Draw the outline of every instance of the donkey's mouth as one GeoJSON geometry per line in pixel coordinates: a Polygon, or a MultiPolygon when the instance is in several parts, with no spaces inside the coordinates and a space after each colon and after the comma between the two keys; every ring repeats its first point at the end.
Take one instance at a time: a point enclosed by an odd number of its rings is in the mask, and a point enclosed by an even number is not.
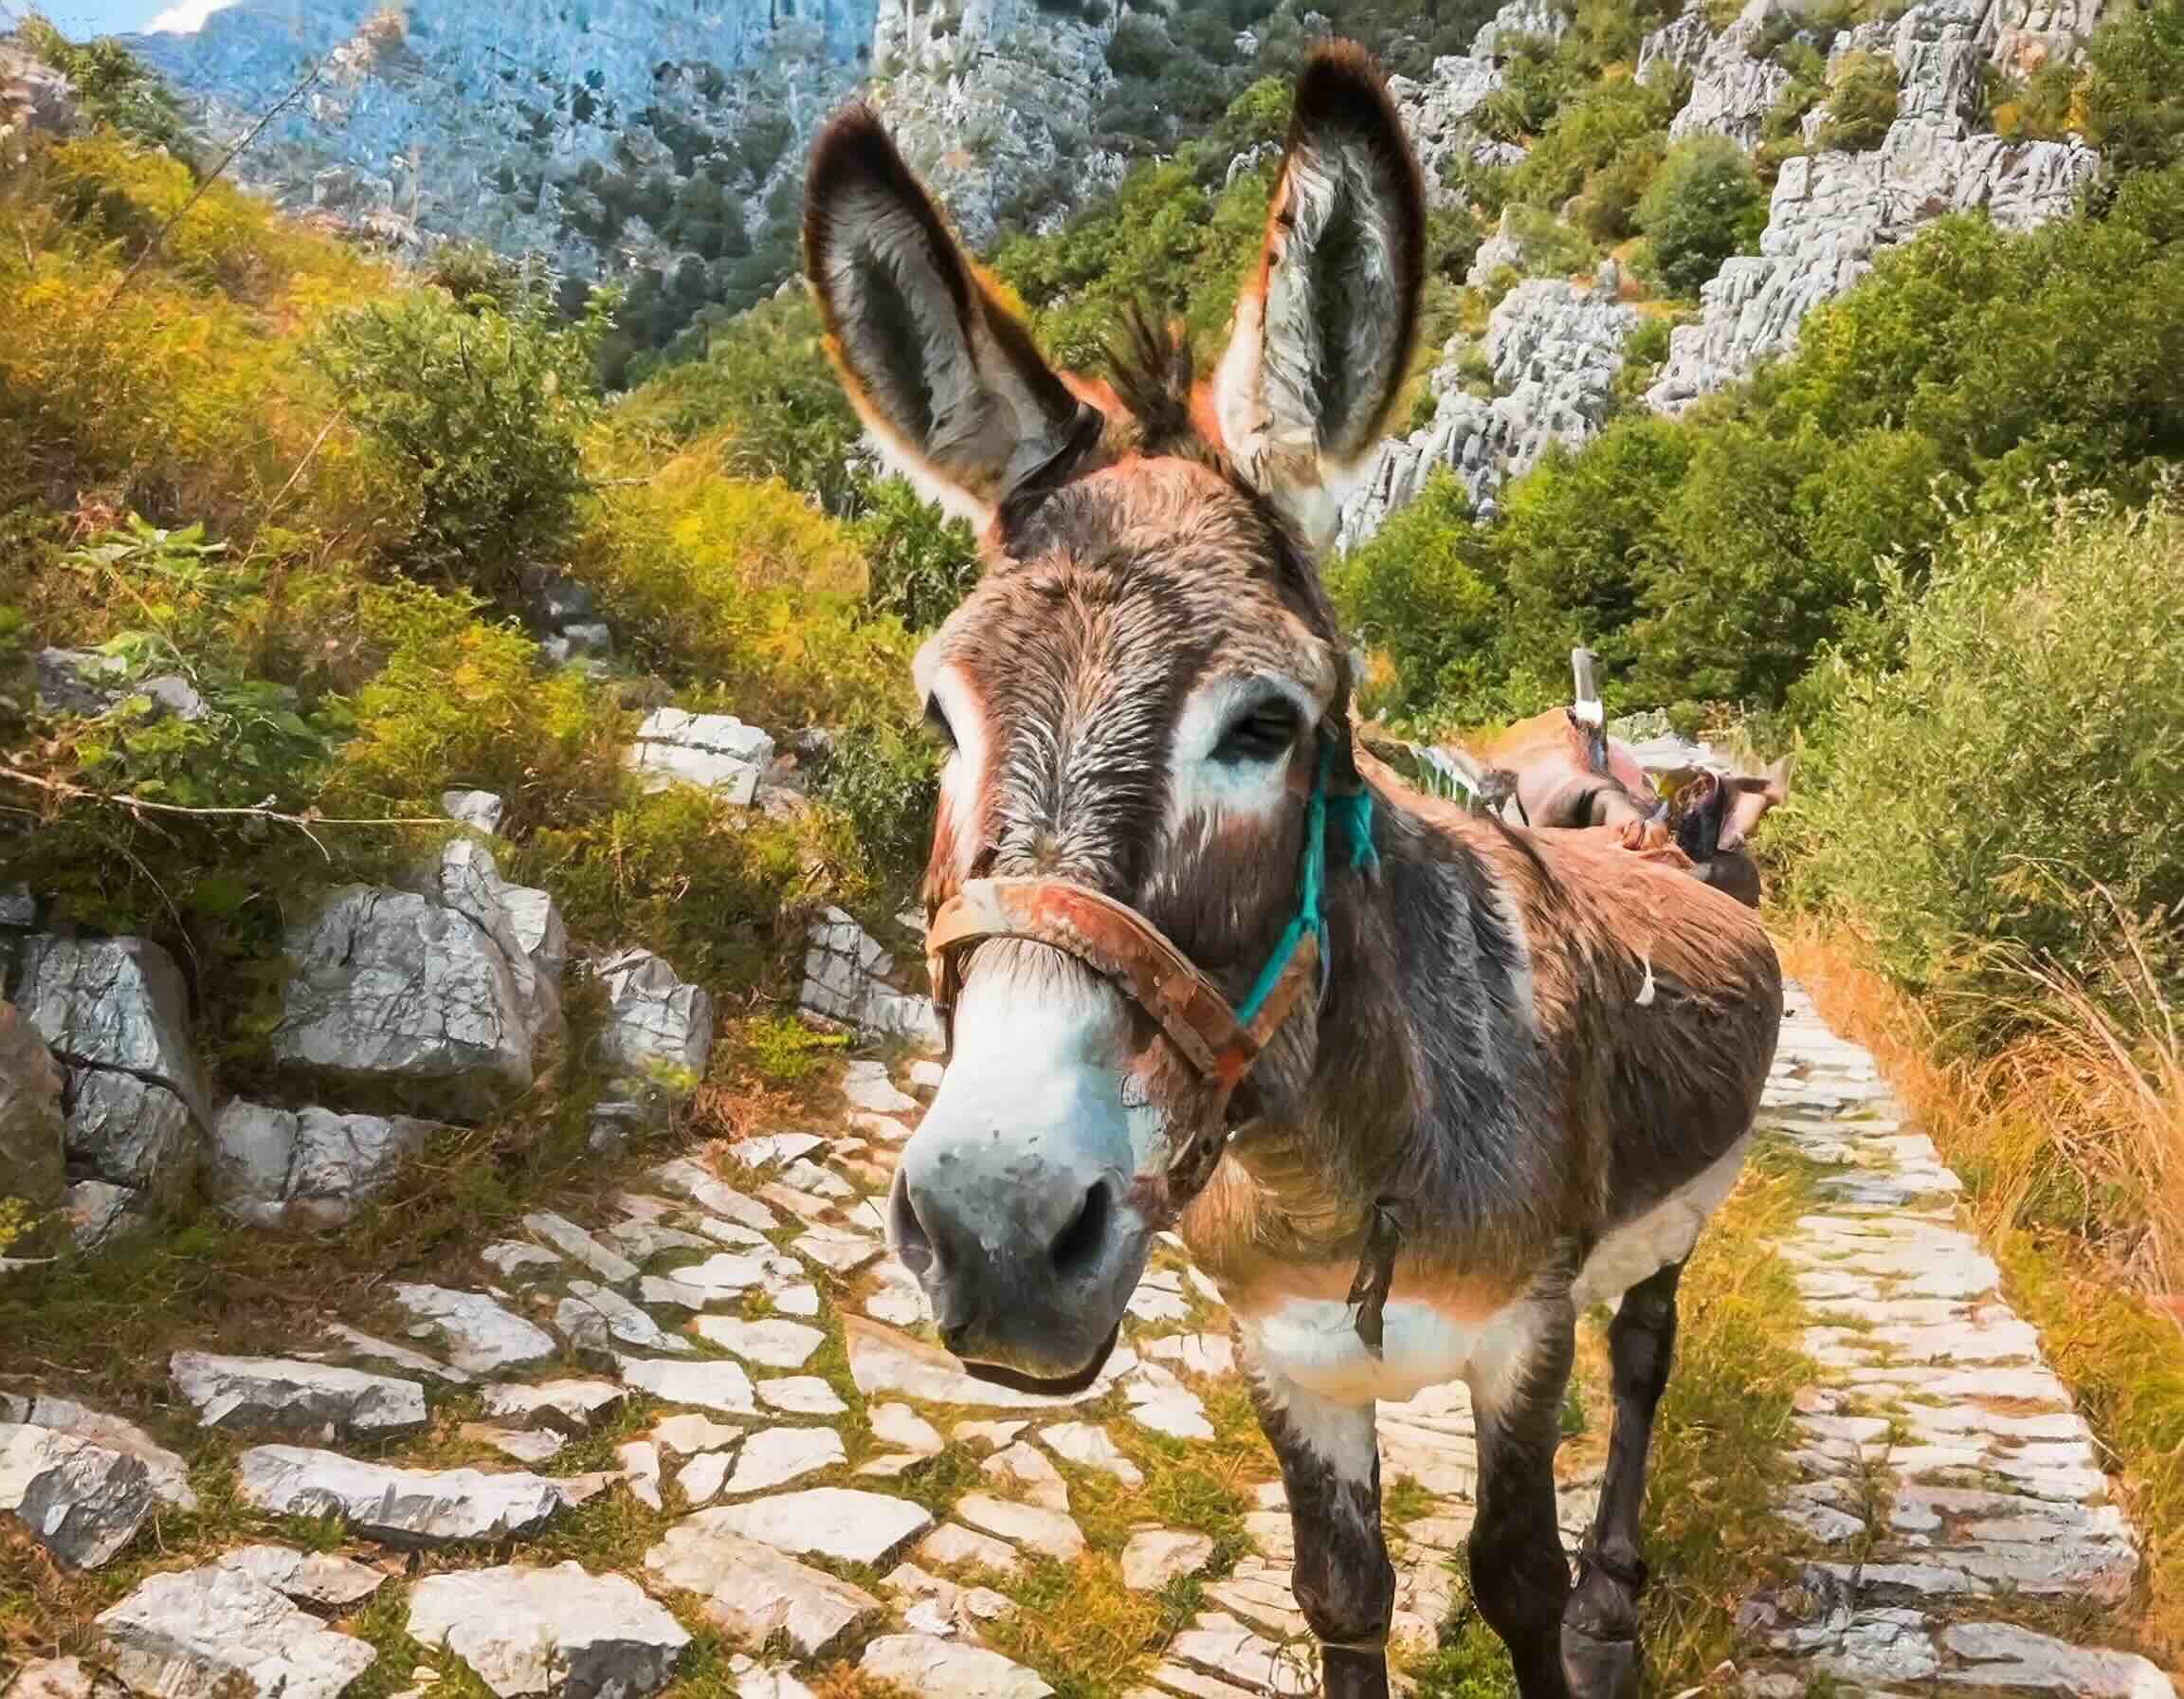
{"type": "Polygon", "coordinates": [[[966,1372],[974,1379],[1024,1393],[1051,1396],[1070,1396],[1087,1389],[1098,1378],[1111,1357],[1119,1337],[1120,1322],[1119,1318],[1085,1367],[1067,1376],[1052,1378],[1039,1377],[995,1363],[959,1359],[966,1372]]]}

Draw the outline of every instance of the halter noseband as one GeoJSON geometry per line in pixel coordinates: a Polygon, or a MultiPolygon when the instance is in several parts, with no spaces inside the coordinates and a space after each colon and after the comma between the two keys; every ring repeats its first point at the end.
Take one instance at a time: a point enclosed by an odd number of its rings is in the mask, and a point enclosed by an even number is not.
{"type": "MultiPolygon", "coordinates": [[[[1061,879],[1035,877],[971,879],[938,907],[929,923],[926,945],[934,999],[953,1049],[953,1015],[961,981],[959,960],[975,943],[1010,937],[1037,942],[1078,959],[1116,986],[1154,1021],[1218,1094],[1221,1109],[1295,1006],[1307,981],[1324,978],[1328,945],[1321,902],[1325,881],[1327,815],[1332,805],[1349,842],[1351,867],[1371,867],[1377,860],[1371,837],[1371,793],[1329,797],[1333,744],[1324,742],[1307,807],[1296,910],[1241,1005],[1234,1005],[1188,956],[1136,909],[1085,886],[1061,879]]],[[[1171,1158],[1170,1177],[1192,1191],[1210,1172],[1226,1134],[1225,1116],[1218,1112],[1171,1158]]]]}

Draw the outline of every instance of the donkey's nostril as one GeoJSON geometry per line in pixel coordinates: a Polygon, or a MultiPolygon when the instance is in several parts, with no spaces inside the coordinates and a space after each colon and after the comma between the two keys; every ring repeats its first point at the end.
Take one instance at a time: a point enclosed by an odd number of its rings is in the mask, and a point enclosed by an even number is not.
{"type": "Polygon", "coordinates": [[[893,1189],[890,1203],[891,1233],[899,1258],[913,1274],[922,1274],[932,1265],[935,1255],[932,1238],[919,1216],[907,1182],[899,1178],[893,1189]]]}
{"type": "Polygon", "coordinates": [[[1048,1255],[1056,1273],[1065,1275],[1082,1271],[1097,1263],[1105,1244],[1110,1206],[1107,1183],[1103,1180],[1095,1182],[1088,1190],[1073,1217],[1052,1243],[1048,1255]]]}

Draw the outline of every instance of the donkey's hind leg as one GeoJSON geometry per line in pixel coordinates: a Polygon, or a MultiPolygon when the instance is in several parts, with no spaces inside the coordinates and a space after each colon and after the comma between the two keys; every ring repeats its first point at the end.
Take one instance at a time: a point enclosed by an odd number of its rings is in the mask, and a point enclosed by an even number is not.
{"type": "Polygon", "coordinates": [[[1255,1365],[1247,1378],[1257,1414],[1281,1465],[1291,1513],[1295,1549],[1292,1586],[1301,1610],[1321,1646],[1323,1699],[1388,1699],[1385,1644],[1392,1614],[1395,1580],[1382,1531],[1374,1405],[1340,1405],[1300,1388],[1277,1371],[1255,1365]]]}
{"type": "Polygon", "coordinates": [[[1676,1329],[1676,1297],[1683,1263],[1665,1267],[1626,1292],[1609,1332],[1613,1415],[1611,1441],[1596,1518],[1580,1555],[1580,1579],[1562,1617],[1562,1657],[1574,1699],[1635,1699],[1641,1688],[1636,1604],[1647,1575],[1639,1542],[1649,1445],[1657,1407],[1668,1378],[1676,1329]]]}

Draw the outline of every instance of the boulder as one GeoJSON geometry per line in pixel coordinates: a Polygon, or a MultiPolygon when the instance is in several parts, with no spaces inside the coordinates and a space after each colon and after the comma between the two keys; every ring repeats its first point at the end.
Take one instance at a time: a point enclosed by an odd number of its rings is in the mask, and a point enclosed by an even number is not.
{"type": "Polygon", "coordinates": [[[238,1487],[245,1502],[268,1512],[311,1517],[335,1515],[356,1533],[392,1544],[412,1545],[523,1537],[544,1525],[569,1503],[560,1483],[524,1471],[485,1472],[471,1469],[412,1470],[353,1459],[332,1452],[287,1445],[267,1445],[246,1451],[238,1462],[238,1487]]]}
{"type": "Polygon", "coordinates": [[[626,764],[640,775],[647,790],[659,790],[678,781],[723,794],[733,803],[747,804],[753,800],[759,780],[774,755],[774,740],[767,733],[728,715],[697,714],[664,706],[650,713],[640,725],[636,742],[627,754],[626,764]]]}
{"type": "Polygon", "coordinates": [[[551,894],[539,888],[512,886],[501,880],[493,853],[474,837],[454,838],[441,846],[435,860],[419,873],[413,888],[428,899],[466,917],[490,938],[508,966],[525,1011],[533,1046],[557,1041],[562,1032],[561,977],[567,956],[567,931],[551,894]]]}
{"type": "Polygon", "coordinates": [[[127,1187],[159,1200],[177,1199],[187,1194],[197,1170],[202,1142],[187,1105],[173,1090],[133,1074],[100,1068],[71,1068],[68,1071],[66,1149],[71,1169],[82,1176],[127,1187]]]}
{"type": "Polygon", "coordinates": [[[33,656],[33,669],[38,705],[46,713],[89,717],[102,714],[122,694],[129,665],[118,657],[100,654],[96,651],[47,647],[33,656]]]}
{"type": "Polygon", "coordinates": [[[315,1106],[292,1111],[236,1099],[224,1105],[213,1126],[210,1159],[212,1189],[232,1215],[258,1225],[335,1226],[351,1219],[357,1204],[383,1192],[395,1177],[400,1162],[444,1128],[442,1124],[405,1116],[344,1115],[315,1106]]]}
{"type": "Polygon", "coordinates": [[[64,1398],[41,1395],[26,1399],[0,1398],[0,1418],[27,1422],[135,1456],[145,1463],[153,1491],[164,1502],[185,1510],[196,1510],[199,1501],[187,1483],[187,1465],[177,1453],[156,1443],[141,1427],[125,1419],[64,1398]]]}
{"type": "Polygon", "coordinates": [[[71,1067],[114,1069],[163,1087],[177,1095],[201,1126],[211,1124],[209,1088],[190,1041],[187,994],[175,963],[160,946],[137,938],[93,940],[32,934],[22,941],[17,950],[14,1000],[30,1026],[71,1067]]]}
{"type": "Polygon", "coordinates": [[[64,1214],[75,1248],[82,1252],[95,1252],[143,1225],[145,1219],[138,1192],[102,1180],[87,1179],[71,1183],[64,1197],[64,1214]]]}
{"type": "Polygon", "coordinates": [[[144,1460],[126,1452],[46,1427],[0,1423],[0,1509],[10,1509],[57,1561],[75,1569],[102,1567],[131,1543],[157,1502],[144,1460]]]}
{"type": "Polygon", "coordinates": [[[177,1387],[208,1427],[246,1431],[267,1430],[321,1436],[366,1437],[392,1435],[423,1429],[428,1418],[423,1390],[417,1382],[347,1368],[282,1359],[177,1352],[170,1359],[170,1370],[177,1387]]]}
{"type": "Polygon", "coordinates": [[[112,1667],[134,1692],[156,1699],[231,1699],[246,1692],[263,1699],[334,1699],[372,1663],[377,1653],[367,1642],[334,1632],[272,1588],[240,1570],[217,1565],[151,1576],[124,1599],[96,1617],[112,1667]]]}
{"type": "Polygon", "coordinates": [[[901,1040],[936,1054],[944,1046],[939,1022],[929,996],[896,983],[906,977],[889,953],[845,911],[830,905],[809,929],[800,1006],[806,1013],[863,1032],[901,1040]]]}
{"type": "MultiPolygon", "coordinates": [[[[128,1690],[104,1672],[85,1665],[81,1659],[72,1656],[32,1660],[23,1665],[0,1693],[0,1699],[128,1699],[128,1690]]],[[[5,76],[9,49],[0,45],[0,78],[5,76]]],[[[0,82],[0,118],[5,116],[6,86],[0,82]]]]}
{"type": "Polygon", "coordinates": [[[489,835],[497,832],[503,812],[503,799],[496,794],[481,790],[452,789],[442,792],[441,808],[451,820],[489,835]]]}
{"type": "Polygon", "coordinates": [[[703,1076],[713,1042],[714,1012],[710,996],[701,987],[682,981],[662,958],[641,949],[630,949],[604,960],[595,971],[608,995],[608,1019],[597,1040],[602,1059],[614,1068],[647,1075],[664,1069],[695,1080],[703,1076]]]}
{"type": "Polygon", "coordinates": [[[410,1593],[408,1628],[412,1639],[454,1652],[501,1699],[529,1695],[566,1695],[566,1699],[647,1699],[666,1684],[689,1635],[633,1582],[620,1576],[592,1576],[573,1561],[549,1568],[516,1565],[425,1577],[410,1593]]]}
{"type": "Polygon", "coordinates": [[[431,1107],[455,1119],[482,1119],[533,1083],[533,1009],[509,959],[488,932],[469,916],[405,891],[353,885],[334,890],[314,916],[290,929],[286,947],[295,968],[273,1040],[274,1056],[297,1075],[369,1092],[400,1105],[431,1107]]]}
{"type": "Polygon", "coordinates": [[[51,1212],[63,1205],[67,1186],[64,1149],[63,1072],[41,1037],[13,1004],[0,1001],[0,1198],[20,1198],[35,1215],[51,1212]]]}
{"type": "Polygon", "coordinates": [[[742,1536],[725,1525],[728,1509],[710,1509],[688,1515],[669,1528],[663,1542],[647,1550],[645,1569],[663,1585],[701,1595],[705,1617],[735,1636],[758,1645],[780,1634],[805,1657],[819,1657],[879,1617],[883,1608],[879,1599],[852,1583],[794,1561],[768,1544],[742,1536]]]}

